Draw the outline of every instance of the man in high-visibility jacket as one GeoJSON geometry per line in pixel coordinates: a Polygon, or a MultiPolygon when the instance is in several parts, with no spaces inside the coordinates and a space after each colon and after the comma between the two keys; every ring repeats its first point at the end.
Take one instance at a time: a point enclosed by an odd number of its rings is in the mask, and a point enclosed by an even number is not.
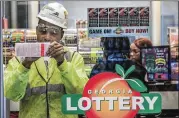
{"type": "Polygon", "coordinates": [[[88,79],[84,69],[84,61],[81,55],[77,52],[73,53],[68,50],[60,43],[59,43],[62,38],[64,33],[63,29],[67,29],[67,12],[65,8],[61,4],[57,3],[50,3],[45,5],[42,9],[38,15],[39,21],[38,25],[36,29],[37,37],[38,42],[51,42],[50,46],[47,52],[50,58],[30,58],[20,59],[17,57],[12,58],[9,63],[4,73],[4,84],[5,96],[9,99],[15,101],[20,101],[20,109],[19,118],[75,118],[79,116],[75,115],[63,115],[61,108],[61,97],[65,94],[82,93],[84,87],[88,79]]]}

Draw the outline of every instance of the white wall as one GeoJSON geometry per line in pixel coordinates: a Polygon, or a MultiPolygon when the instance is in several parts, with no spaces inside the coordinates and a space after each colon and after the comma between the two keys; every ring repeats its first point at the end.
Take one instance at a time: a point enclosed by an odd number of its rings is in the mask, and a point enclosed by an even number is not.
{"type": "Polygon", "coordinates": [[[29,6],[28,7],[28,13],[29,11],[28,18],[29,28],[34,29],[35,29],[38,23],[38,19],[36,17],[38,13],[39,6],[38,1],[28,1],[29,6]]]}
{"type": "MultiPolygon", "coordinates": [[[[57,1],[60,3],[64,5],[64,6],[67,10],[69,14],[69,18],[68,16],[70,22],[69,27],[71,28],[75,28],[74,24],[72,23],[75,23],[75,20],[79,20],[79,19],[83,20],[87,20],[87,9],[90,8],[98,8],[102,7],[103,8],[107,7],[105,8],[114,7],[137,7],[150,6],[150,1],[68,1],[62,0],[64,1],[57,1]]],[[[41,1],[40,4],[41,2],[41,6],[42,8],[43,4],[49,3],[46,1],[41,1]]]]}
{"type": "Polygon", "coordinates": [[[131,7],[129,6],[133,7],[146,6],[150,6],[150,2],[148,1],[61,1],[61,3],[65,6],[69,13],[69,17],[73,19],[87,19],[87,8],[93,8],[108,7],[106,8],[111,7],[131,7]]]}
{"type": "Polygon", "coordinates": [[[167,32],[167,27],[173,26],[177,26],[178,24],[178,1],[162,1],[161,4],[161,13],[162,19],[160,20],[162,20],[161,24],[162,22],[161,27],[161,40],[163,45],[167,45],[168,44],[167,39],[168,41],[167,32]]]}
{"type": "Polygon", "coordinates": [[[160,16],[161,12],[161,1],[152,1],[152,22],[151,24],[152,28],[151,32],[152,30],[152,42],[154,46],[160,46],[161,44],[161,14],[160,16]]]}

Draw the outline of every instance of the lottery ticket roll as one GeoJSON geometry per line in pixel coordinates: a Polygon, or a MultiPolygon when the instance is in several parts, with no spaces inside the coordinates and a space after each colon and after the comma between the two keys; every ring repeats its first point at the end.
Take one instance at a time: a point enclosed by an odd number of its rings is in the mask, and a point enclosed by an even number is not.
{"type": "Polygon", "coordinates": [[[15,46],[15,52],[16,56],[21,57],[47,57],[46,53],[48,50],[48,46],[49,48],[50,43],[16,43],[15,46]]]}

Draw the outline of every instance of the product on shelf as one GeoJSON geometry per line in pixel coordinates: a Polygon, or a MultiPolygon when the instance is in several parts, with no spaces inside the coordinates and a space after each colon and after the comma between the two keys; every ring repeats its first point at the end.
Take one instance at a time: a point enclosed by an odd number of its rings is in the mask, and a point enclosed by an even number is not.
{"type": "Polygon", "coordinates": [[[171,66],[171,79],[174,80],[178,80],[179,78],[179,70],[178,72],[179,67],[178,62],[179,64],[179,51],[178,53],[179,49],[178,36],[178,27],[168,27],[168,41],[170,46],[171,66]]]}
{"type": "Polygon", "coordinates": [[[84,48],[99,48],[100,46],[101,39],[99,38],[89,38],[85,39],[79,39],[79,47],[84,48]]]}
{"type": "Polygon", "coordinates": [[[36,42],[37,40],[36,30],[26,30],[26,42],[36,42]]]}
{"type": "Polygon", "coordinates": [[[125,51],[123,50],[129,51],[130,47],[130,42],[128,37],[102,37],[101,40],[101,44],[100,44],[103,48],[104,46],[104,50],[113,51],[111,52],[116,52],[125,51]]]}
{"type": "Polygon", "coordinates": [[[169,40],[169,43],[171,47],[174,46],[178,46],[179,45],[178,38],[178,27],[168,27],[168,32],[169,38],[168,36],[169,40]]]}
{"type": "Polygon", "coordinates": [[[3,50],[3,62],[4,64],[8,64],[8,62],[12,57],[13,59],[14,53],[14,47],[4,47],[3,50]]]}
{"type": "Polygon", "coordinates": [[[87,28],[87,20],[76,20],[76,28],[87,28]]]}
{"type": "Polygon", "coordinates": [[[3,62],[5,65],[9,63],[7,62],[13,57],[14,47],[13,49],[14,43],[12,42],[11,35],[12,31],[8,29],[4,29],[6,30],[3,30],[3,36],[2,34],[3,42],[3,62]]]}
{"type": "Polygon", "coordinates": [[[63,40],[66,46],[72,47],[77,46],[77,29],[68,29],[64,31],[64,33],[63,40]]]}
{"type": "Polygon", "coordinates": [[[4,29],[6,30],[3,30],[3,35],[11,35],[11,31],[7,30],[9,29],[4,29]]]}
{"type": "Polygon", "coordinates": [[[10,42],[11,40],[10,35],[3,35],[3,42],[10,42]]]}
{"type": "Polygon", "coordinates": [[[78,33],[79,39],[87,39],[88,38],[87,34],[87,30],[78,30],[78,33]]]}
{"type": "Polygon", "coordinates": [[[179,51],[178,53],[179,49],[179,46],[172,46],[174,47],[170,47],[171,54],[170,52],[171,56],[170,54],[171,58],[171,79],[173,80],[177,80],[179,77],[179,73],[178,68],[179,70],[179,63],[178,65],[179,61],[179,51]]]}
{"type": "Polygon", "coordinates": [[[13,42],[25,42],[25,31],[23,30],[16,30],[12,31],[12,32],[11,36],[12,35],[11,37],[13,42]]]}
{"type": "Polygon", "coordinates": [[[76,28],[80,28],[80,20],[76,20],[76,28]]]}
{"type": "MultiPolygon", "coordinates": [[[[3,49],[4,63],[7,64],[10,58],[11,59],[15,53],[15,44],[18,43],[22,43],[22,45],[25,45],[25,41],[27,43],[32,43],[37,42],[37,38],[36,31],[35,29],[5,29],[7,30],[3,30],[3,49]]],[[[67,29],[63,32],[65,32],[65,34],[63,38],[65,43],[66,43],[68,48],[73,51],[78,51],[77,48],[77,29],[67,29]]],[[[86,29],[81,29],[78,31],[86,31],[86,29]]],[[[23,54],[25,55],[16,55],[19,56],[26,56],[27,53],[23,54]]],[[[32,56],[29,52],[28,56],[32,56]]],[[[33,50],[32,51],[33,53],[33,50]]]]}
{"type": "Polygon", "coordinates": [[[118,64],[122,65],[122,62],[123,64],[125,60],[126,62],[128,55],[129,57],[129,49],[130,43],[128,38],[126,37],[103,37],[102,36],[101,45],[104,49],[104,55],[106,59],[106,69],[110,71],[114,71],[115,69],[115,65],[118,64]]]}
{"type": "Polygon", "coordinates": [[[77,46],[77,36],[75,35],[67,35],[65,36],[64,36],[63,40],[65,41],[65,45],[68,46],[77,46]]]}
{"type": "Polygon", "coordinates": [[[103,52],[101,48],[92,48],[87,51],[81,51],[79,52],[82,56],[84,59],[85,64],[96,64],[98,60],[99,59],[103,58],[103,52]]]}
{"type": "Polygon", "coordinates": [[[2,34],[3,42],[3,47],[11,47],[13,43],[12,44],[11,35],[11,31],[7,30],[3,30],[3,36],[2,34]]]}
{"type": "Polygon", "coordinates": [[[174,46],[176,47],[172,47],[170,48],[171,52],[171,60],[174,61],[178,61],[179,59],[179,51],[178,53],[179,49],[179,46],[174,46]]]}
{"type": "Polygon", "coordinates": [[[68,47],[68,49],[72,51],[76,51],[77,53],[77,47],[68,47]]]}

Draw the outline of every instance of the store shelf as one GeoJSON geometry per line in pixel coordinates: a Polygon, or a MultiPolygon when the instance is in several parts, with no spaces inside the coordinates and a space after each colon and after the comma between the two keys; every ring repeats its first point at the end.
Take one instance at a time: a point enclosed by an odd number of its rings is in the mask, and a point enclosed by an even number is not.
{"type": "Polygon", "coordinates": [[[85,28],[79,28],[76,30],[81,31],[87,31],[89,29],[85,28]]]}
{"type": "Polygon", "coordinates": [[[157,82],[153,83],[155,82],[151,83],[153,82],[148,82],[148,85],[151,86],[155,86],[168,85],[172,85],[177,84],[175,85],[179,84],[179,81],[176,80],[176,81],[162,82],[157,82]]]}

